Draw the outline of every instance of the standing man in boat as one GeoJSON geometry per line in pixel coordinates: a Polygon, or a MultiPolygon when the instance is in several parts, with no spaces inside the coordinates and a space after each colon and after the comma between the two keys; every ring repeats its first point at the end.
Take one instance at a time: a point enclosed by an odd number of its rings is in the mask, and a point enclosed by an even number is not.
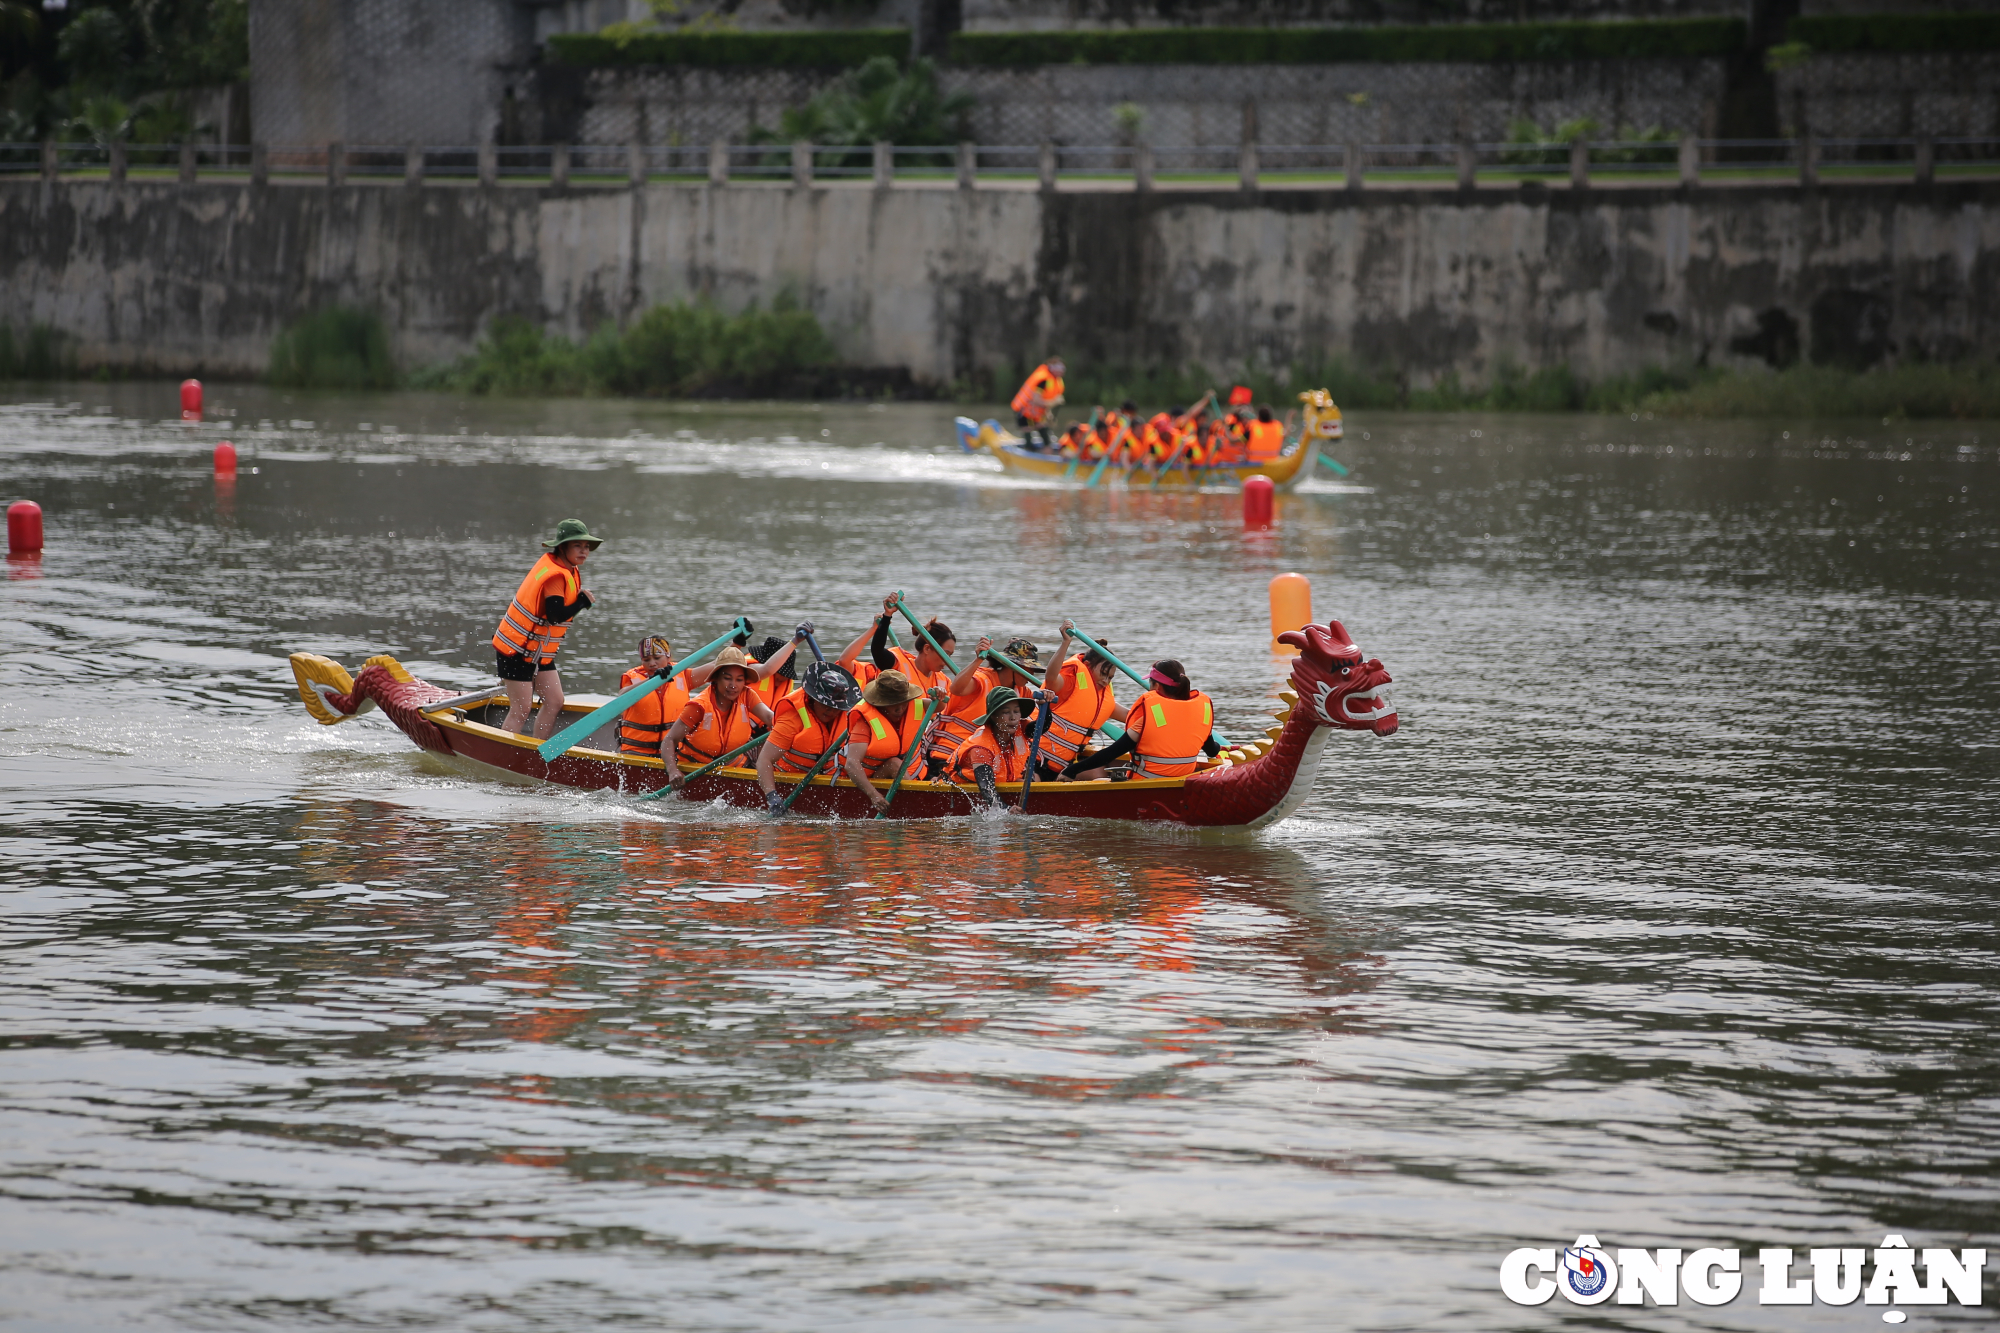
{"type": "Polygon", "coordinates": [[[1032,372],[1011,401],[1011,408],[1016,414],[1017,425],[1023,429],[1030,444],[1045,450],[1054,447],[1049,429],[1054,409],[1064,401],[1064,375],[1066,368],[1060,357],[1052,357],[1032,372]]]}
{"type": "Polygon", "coordinates": [[[502,729],[523,735],[537,694],[543,705],[535,725],[536,739],[547,740],[559,725],[564,697],[555,659],[569,622],[582,610],[594,605],[593,595],[581,585],[581,567],[602,541],[590,534],[583,520],[563,519],[550,540],[542,543],[545,553],[526,575],[504,613],[491,640],[497,656],[497,673],[508,696],[509,707],[502,729]]]}

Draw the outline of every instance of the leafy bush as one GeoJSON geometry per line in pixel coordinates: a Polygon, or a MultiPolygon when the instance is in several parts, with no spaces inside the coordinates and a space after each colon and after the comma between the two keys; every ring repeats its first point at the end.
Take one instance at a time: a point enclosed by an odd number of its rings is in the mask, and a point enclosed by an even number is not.
{"type": "MultiPolygon", "coordinates": [[[[782,112],[778,131],[752,130],[751,141],[759,143],[805,141],[823,145],[863,147],[881,141],[910,146],[955,144],[967,135],[966,121],[975,100],[971,93],[943,94],[934,62],[920,57],[903,70],[888,56],[874,56],[857,69],[849,71],[802,106],[782,112]]],[[[860,152],[844,155],[843,165],[860,165],[868,156],[860,152]]]]}
{"type": "Polygon", "coordinates": [[[1780,416],[1815,418],[1862,417],[1987,419],[2000,417],[2000,366],[1990,363],[1920,363],[1878,368],[1859,374],[1835,368],[1802,364],[1778,372],[1710,375],[1690,387],[1650,393],[1633,406],[1667,416],[1699,418],[1780,416]]]}
{"type": "Polygon", "coordinates": [[[2000,12],[1974,13],[1818,15],[1793,18],[1786,29],[1789,42],[1806,46],[1813,52],[1864,51],[1901,52],[1983,50],[2000,50],[2000,12]]]}
{"type": "Polygon", "coordinates": [[[1337,63],[1341,62],[1557,60],[1603,58],[1727,56],[1740,51],[1747,40],[1747,25],[1739,18],[1400,25],[1312,29],[1219,27],[1002,33],[960,32],[951,38],[951,60],[964,65],[1019,67],[1064,63],[1143,64],[1337,63]]]}
{"type": "Polygon", "coordinates": [[[1502,162],[1519,165],[1555,165],[1568,162],[1568,144],[1609,138],[1611,143],[1593,143],[1591,154],[1592,163],[1608,164],[1675,161],[1677,156],[1677,135],[1656,125],[1642,130],[1631,126],[1620,126],[1614,135],[1606,136],[1600,123],[1585,116],[1558,124],[1553,131],[1544,132],[1534,121],[1519,117],[1510,122],[1506,143],[1513,145],[1502,151],[1502,162]]]}
{"type": "Polygon", "coordinates": [[[909,29],[891,29],[749,33],[716,31],[630,34],[563,34],[550,37],[545,47],[550,58],[562,64],[583,67],[658,65],[718,67],[844,68],[861,65],[878,56],[898,61],[909,54],[911,38],[909,29]]]}
{"type": "Polygon", "coordinates": [[[292,324],[273,341],[267,376],[275,386],[314,389],[380,389],[393,387],[397,378],[389,352],[387,334],[380,317],[371,312],[332,306],[315,312],[292,324]]]}

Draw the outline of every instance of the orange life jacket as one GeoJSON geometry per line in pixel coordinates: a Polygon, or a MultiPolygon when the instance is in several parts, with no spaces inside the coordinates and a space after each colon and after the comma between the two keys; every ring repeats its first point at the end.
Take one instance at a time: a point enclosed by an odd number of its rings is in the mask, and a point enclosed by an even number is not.
{"type": "Polygon", "coordinates": [[[890,651],[897,663],[895,669],[901,672],[911,684],[920,690],[939,689],[949,692],[952,676],[948,668],[940,668],[937,672],[927,675],[920,670],[917,663],[922,648],[911,649],[891,646],[890,651]]]}
{"type": "Polygon", "coordinates": [[[982,726],[955,748],[947,763],[947,770],[958,783],[970,785],[976,781],[976,773],[964,761],[968,751],[982,747],[994,755],[993,774],[996,783],[1020,782],[1025,774],[1030,743],[1025,736],[1025,728],[1016,731],[1012,746],[1003,746],[989,727],[982,726]]]}
{"type": "Polygon", "coordinates": [[[864,767],[871,777],[889,760],[898,759],[907,753],[921,728],[924,718],[925,702],[919,698],[905,705],[903,721],[900,726],[891,722],[886,714],[875,706],[864,701],[851,712],[850,719],[858,718],[867,724],[868,732],[867,748],[864,757],[864,767]]]}
{"type": "Polygon", "coordinates": [[[497,651],[545,663],[552,662],[569,625],[549,622],[542,617],[543,599],[548,595],[547,586],[553,579],[560,582],[556,593],[566,605],[575,603],[581,592],[580,573],[555,560],[553,554],[544,554],[529,571],[503,615],[490,642],[497,651]]]}
{"type": "Polygon", "coordinates": [[[1128,716],[1128,731],[1139,733],[1133,763],[1138,777],[1157,778],[1184,776],[1195,771],[1212,730],[1213,712],[1210,699],[1195,689],[1186,700],[1171,699],[1154,690],[1141,695],[1128,716]]]}
{"type": "Polygon", "coordinates": [[[1175,428],[1171,416],[1162,412],[1147,422],[1137,442],[1133,461],[1149,460],[1154,461],[1162,460],[1173,451],[1175,428]]]}
{"type": "Polygon", "coordinates": [[[755,720],[748,705],[750,695],[747,689],[739,695],[735,705],[725,711],[714,698],[712,688],[706,688],[686,701],[702,711],[701,720],[694,727],[686,729],[679,746],[678,757],[685,762],[702,764],[747,743],[752,737],[755,720]]]}
{"type": "Polygon", "coordinates": [[[775,709],[778,699],[782,697],[782,692],[790,689],[795,683],[774,672],[771,676],[761,680],[752,679],[747,688],[768,707],[775,709]]]}
{"type": "Polygon", "coordinates": [[[1083,654],[1068,658],[1063,667],[1063,674],[1074,674],[1075,686],[1069,697],[1056,705],[1042,739],[1042,752],[1057,766],[1065,765],[1075,760],[1092,735],[1108,718],[1115,707],[1114,691],[1109,687],[1100,688],[1085,663],[1083,654]]]}
{"type": "Polygon", "coordinates": [[[783,748],[775,759],[774,771],[786,773],[804,773],[811,770],[837,738],[844,742],[848,730],[849,714],[841,711],[831,727],[822,726],[811,710],[803,693],[799,691],[783,700],[786,706],[795,708],[801,725],[790,746],[783,748]]]}
{"type": "Polygon", "coordinates": [[[1283,453],[1285,430],[1281,422],[1253,421],[1248,428],[1248,461],[1254,465],[1275,462],[1283,453]]]}
{"type": "Polygon", "coordinates": [[[948,695],[943,713],[939,716],[938,723],[929,752],[932,757],[948,761],[962,742],[976,732],[983,724],[984,704],[987,694],[999,684],[997,671],[982,664],[974,670],[975,692],[969,695],[948,695]]]}
{"type": "Polygon", "coordinates": [[[1221,422],[1211,442],[1211,447],[1208,462],[1218,465],[1231,465],[1243,463],[1247,459],[1245,425],[1241,419],[1232,415],[1221,422]]]}
{"type": "Polygon", "coordinates": [[[1048,403],[1062,396],[1064,389],[1064,381],[1052,373],[1044,362],[1032,372],[1012,400],[1010,406],[1015,413],[1026,418],[1032,424],[1038,425],[1047,417],[1049,410],[1048,403]],[[1036,401],[1038,394],[1042,401],[1036,401]]]}
{"type": "MultiPolygon", "coordinates": [[[[666,695],[671,687],[670,680],[655,676],[657,683],[663,687],[643,696],[621,715],[618,730],[619,749],[621,753],[657,755],[662,737],[678,714],[678,707],[671,713],[666,710],[666,695]]],[[[635,667],[624,672],[619,681],[620,695],[637,684],[648,675],[644,667],[635,667]]]]}

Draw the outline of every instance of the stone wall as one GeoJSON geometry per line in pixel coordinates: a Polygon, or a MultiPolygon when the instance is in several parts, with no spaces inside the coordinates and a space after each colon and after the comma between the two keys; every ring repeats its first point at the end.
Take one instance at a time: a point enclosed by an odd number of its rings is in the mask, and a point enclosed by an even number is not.
{"type": "Polygon", "coordinates": [[[462,354],[494,315],[517,312],[573,336],[664,301],[704,298],[732,310],[791,291],[819,316],[849,363],[902,367],[935,384],[982,373],[1015,374],[1057,349],[1075,365],[1199,364],[1214,370],[1313,364],[1341,355],[1422,383],[1449,372],[1477,382],[1507,363],[1529,368],[1566,364],[1588,378],[1681,360],[1755,358],[1791,343],[1855,356],[2000,354],[2000,184],[1585,190],[1150,192],[667,186],[566,192],[523,188],[197,184],[0,182],[0,322],[50,324],[74,337],[81,364],[155,373],[259,374],[278,330],[312,308],[338,302],[381,311],[406,365],[462,354]]]}

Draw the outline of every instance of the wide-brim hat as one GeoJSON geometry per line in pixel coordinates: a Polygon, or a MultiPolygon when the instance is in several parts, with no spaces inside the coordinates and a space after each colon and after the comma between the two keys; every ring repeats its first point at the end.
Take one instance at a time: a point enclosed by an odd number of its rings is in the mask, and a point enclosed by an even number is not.
{"type": "Polygon", "coordinates": [[[573,518],[563,520],[557,525],[553,538],[542,543],[545,550],[555,551],[572,541],[584,541],[594,550],[603,544],[603,539],[597,538],[590,534],[587,526],[582,520],[573,518]]]}
{"type": "Polygon", "coordinates": [[[1030,668],[1031,673],[1038,674],[1046,671],[1048,663],[1041,658],[1037,645],[1032,641],[1025,638],[1016,638],[1007,643],[1001,651],[1004,656],[1021,665],[1030,668]]]}
{"type": "Polygon", "coordinates": [[[733,645],[723,647],[713,661],[710,673],[710,679],[724,669],[733,667],[743,670],[747,677],[754,677],[757,664],[751,657],[740,648],[733,645]]]}
{"type": "Polygon", "coordinates": [[[843,712],[852,709],[861,699],[861,690],[851,674],[836,664],[829,662],[815,662],[805,670],[800,685],[809,700],[843,712]]]}
{"type": "Polygon", "coordinates": [[[1033,699],[1020,694],[1010,687],[1001,686],[990,690],[986,696],[984,714],[982,721],[982,726],[990,726],[996,713],[1009,704],[1020,704],[1024,724],[1033,705],[1033,699]]]}
{"type": "Polygon", "coordinates": [[[905,674],[896,670],[888,670],[879,674],[863,689],[862,696],[866,702],[877,707],[907,704],[923,697],[923,691],[910,682],[905,674]]]}

